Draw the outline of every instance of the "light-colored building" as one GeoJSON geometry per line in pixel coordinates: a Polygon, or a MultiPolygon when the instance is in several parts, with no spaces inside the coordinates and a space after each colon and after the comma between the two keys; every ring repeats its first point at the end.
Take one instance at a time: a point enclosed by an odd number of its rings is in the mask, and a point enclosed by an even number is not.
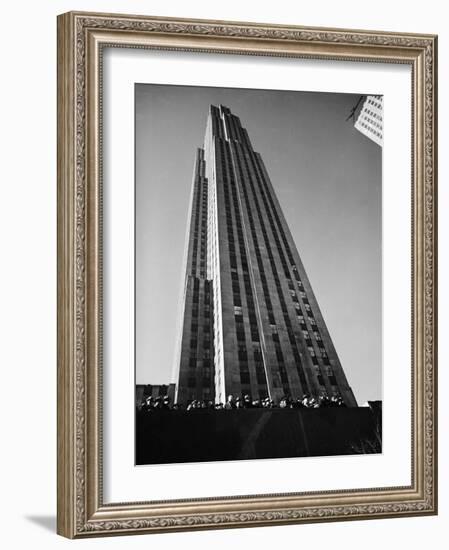
{"type": "Polygon", "coordinates": [[[367,95],[363,103],[354,125],[356,129],[382,147],[383,145],[383,96],[379,95],[367,95]]]}

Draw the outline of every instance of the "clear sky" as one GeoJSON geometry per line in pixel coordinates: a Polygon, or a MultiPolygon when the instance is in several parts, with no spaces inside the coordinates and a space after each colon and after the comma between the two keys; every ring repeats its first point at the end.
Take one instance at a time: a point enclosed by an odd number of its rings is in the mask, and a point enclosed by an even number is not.
{"type": "Polygon", "coordinates": [[[358,95],[309,92],[213,88],[136,84],[136,383],[169,383],[171,379],[179,326],[179,305],[184,277],[183,266],[188,209],[196,147],[202,147],[209,105],[221,103],[229,107],[247,129],[254,148],[261,154],[283,210],[348,380],[359,403],[382,398],[381,283],[381,200],[382,158],[381,148],[354,128],[353,123],[344,121],[358,99],[358,95]]]}

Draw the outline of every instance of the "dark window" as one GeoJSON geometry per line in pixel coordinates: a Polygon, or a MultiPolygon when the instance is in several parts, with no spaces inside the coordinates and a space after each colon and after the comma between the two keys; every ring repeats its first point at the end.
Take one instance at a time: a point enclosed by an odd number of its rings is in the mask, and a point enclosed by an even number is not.
{"type": "Polygon", "coordinates": [[[251,325],[252,324],[256,325],[257,323],[257,319],[255,314],[254,313],[250,313],[249,316],[249,320],[251,325]]]}
{"type": "Polygon", "coordinates": [[[256,369],[256,373],[257,383],[260,384],[265,384],[266,382],[265,372],[264,372],[263,368],[261,369],[256,369]]]}
{"type": "Polygon", "coordinates": [[[288,384],[288,380],[287,373],[284,366],[282,364],[279,369],[279,371],[282,383],[284,384],[288,384]]]}

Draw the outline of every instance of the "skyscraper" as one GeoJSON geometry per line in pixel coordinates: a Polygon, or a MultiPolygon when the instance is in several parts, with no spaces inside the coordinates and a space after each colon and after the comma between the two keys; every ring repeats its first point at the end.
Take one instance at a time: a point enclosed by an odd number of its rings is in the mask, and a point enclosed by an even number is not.
{"type": "Polygon", "coordinates": [[[228,107],[210,105],[203,148],[197,150],[192,188],[183,307],[182,332],[180,340],[177,388],[177,401],[183,404],[193,399],[209,399],[223,403],[228,395],[238,396],[249,393],[254,400],[269,397],[277,403],[285,395],[300,399],[305,393],[316,397],[323,394],[341,396],[348,406],[357,406],[356,401],[347,380],[260,154],[254,151],[248,133],[228,107]]]}

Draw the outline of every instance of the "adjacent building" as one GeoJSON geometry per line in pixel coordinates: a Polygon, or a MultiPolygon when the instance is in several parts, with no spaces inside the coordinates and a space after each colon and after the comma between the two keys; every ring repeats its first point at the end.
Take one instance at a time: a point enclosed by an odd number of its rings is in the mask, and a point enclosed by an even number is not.
{"type": "Polygon", "coordinates": [[[383,96],[379,95],[369,95],[364,98],[363,104],[361,102],[361,107],[356,114],[356,120],[354,125],[356,129],[379,145],[379,146],[383,146],[383,96]]]}
{"type": "Polygon", "coordinates": [[[346,378],[298,252],[260,154],[254,151],[248,133],[237,116],[224,106],[210,106],[203,148],[197,149],[192,188],[187,247],[187,259],[175,400],[184,404],[196,398],[224,402],[229,395],[238,396],[250,394],[253,399],[272,398],[277,404],[282,397],[300,398],[305,394],[316,396],[324,394],[341,396],[348,406],[358,406],[346,378]]]}

